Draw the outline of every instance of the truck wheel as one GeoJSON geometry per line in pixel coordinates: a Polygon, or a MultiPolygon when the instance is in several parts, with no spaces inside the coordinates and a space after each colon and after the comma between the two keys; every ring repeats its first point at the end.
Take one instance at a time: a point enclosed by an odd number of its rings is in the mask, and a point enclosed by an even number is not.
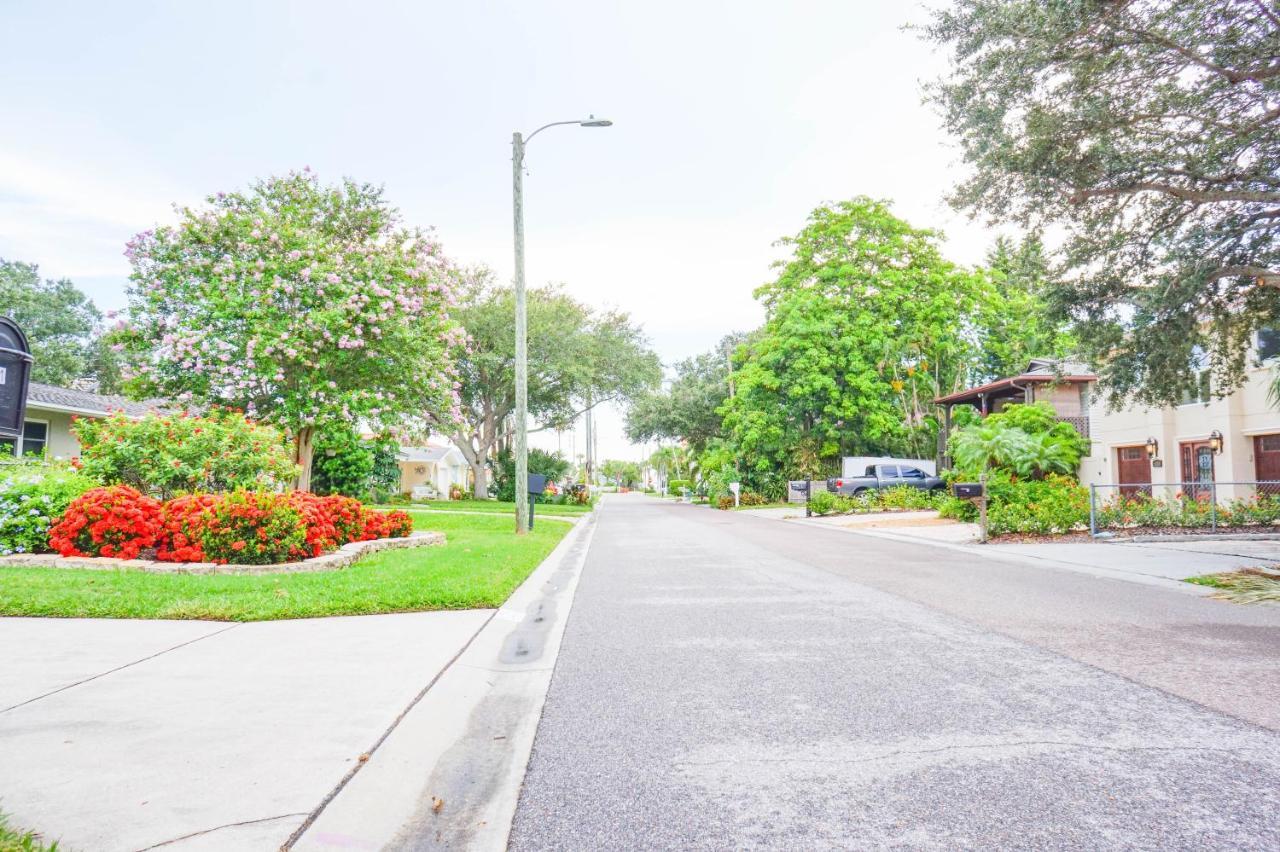
{"type": "Polygon", "coordinates": [[[858,488],[852,492],[851,496],[856,497],[861,497],[867,493],[868,489],[864,488],[858,488]]]}

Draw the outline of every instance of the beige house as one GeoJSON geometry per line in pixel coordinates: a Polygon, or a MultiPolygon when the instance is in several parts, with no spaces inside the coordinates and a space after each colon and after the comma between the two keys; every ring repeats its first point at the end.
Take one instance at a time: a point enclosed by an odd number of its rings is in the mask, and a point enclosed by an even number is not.
{"type": "MultiPolygon", "coordinates": [[[[1148,484],[1157,497],[1184,491],[1204,497],[1215,491],[1219,500],[1252,496],[1256,488],[1232,483],[1280,482],[1280,411],[1269,402],[1269,388],[1273,378],[1274,359],[1280,355],[1280,340],[1264,332],[1255,343],[1244,385],[1224,399],[1211,398],[1207,371],[1197,383],[1199,391],[1179,405],[1160,409],[1129,407],[1116,411],[1095,410],[1091,415],[1092,452],[1081,464],[1080,479],[1083,484],[1118,484],[1145,491],[1148,484]]],[[[1262,489],[1280,493],[1280,485],[1262,489]]]]}
{"type": "Polygon", "coordinates": [[[50,458],[70,459],[80,454],[80,446],[71,431],[73,417],[101,418],[119,410],[130,416],[139,417],[154,409],[154,404],[134,402],[120,396],[106,395],[48,385],[32,381],[29,385],[23,435],[19,438],[0,438],[0,457],[40,455],[47,453],[50,458]]]}
{"type": "Polygon", "coordinates": [[[452,485],[457,485],[469,492],[470,470],[461,451],[453,446],[435,446],[429,445],[420,447],[402,446],[399,453],[399,464],[401,472],[400,491],[414,496],[447,498],[452,485]]]}

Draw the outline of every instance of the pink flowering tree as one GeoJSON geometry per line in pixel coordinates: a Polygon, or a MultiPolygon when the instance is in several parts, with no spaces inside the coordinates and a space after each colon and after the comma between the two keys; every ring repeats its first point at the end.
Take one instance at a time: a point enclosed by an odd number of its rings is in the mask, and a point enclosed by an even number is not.
{"type": "Polygon", "coordinates": [[[178,209],[179,222],[139,234],[125,252],[133,267],[128,320],[117,333],[118,348],[129,354],[131,391],[201,407],[217,405],[243,409],[248,416],[281,427],[292,437],[300,472],[297,487],[308,490],[315,433],[329,424],[365,424],[375,431],[397,431],[425,410],[460,413],[450,352],[466,337],[448,313],[453,300],[448,263],[435,240],[424,230],[403,227],[397,211],[386,204],[379,188],[346,180],[340,186],[323,186],[312,172],[304,171],[258,182],[245,192],[214,194],[203,207],[178,209]]]}

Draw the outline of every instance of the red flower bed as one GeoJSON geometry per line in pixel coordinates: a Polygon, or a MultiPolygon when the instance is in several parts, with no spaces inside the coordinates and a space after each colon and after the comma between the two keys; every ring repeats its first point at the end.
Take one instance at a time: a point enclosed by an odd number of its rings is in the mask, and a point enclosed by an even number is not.
{"type": "Polygon", "coordinates": [[[203,537],[214,515],[214,511],[220,500],[220,495],[208,494],[196,494],[174,498],[164,503],[162,509],[163,531],[157,547],[157,560],[181,563],[207,561],[203,548],[203,537]]]}
{"type": "Polygon", "coordinates": [[[163,504],[124,485],[92,489],[73,502],[50,532],[50,548],[65,556],[104,556],[130,559],[153,555],[142,551],[155,548],[154,559],[176,563],[199,562],[269,564],[315,557],[349,542],[410,535],[413,519],[402,510],[383,513],[365,508],[358,500],[337,495],[321,497],[308,492],[275,493],[243,491],[226,494],[194,494],[173,498],[163,504]]]}
{"type": "Polygon", "coordinates": [[[127,486],[117,485],[91,489],[73,501],[49,533],[50,548],[64,556],[98,556],[131,559],[138,558],[142,550],[155,547],[163,531],[160,503],[127,486]]]}

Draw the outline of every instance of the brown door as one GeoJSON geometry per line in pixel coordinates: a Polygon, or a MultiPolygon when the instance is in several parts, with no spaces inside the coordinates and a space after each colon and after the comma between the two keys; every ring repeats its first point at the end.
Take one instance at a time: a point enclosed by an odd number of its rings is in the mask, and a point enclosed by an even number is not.
{"type": "Polygon", "coordinates": [[[1151,495],[1151,466],[1145,445],[1117,448],[1118,470],[1121,496],[1133,497],[1139,494],[1151,495]]]}
{"type": "Polygon", "coordinates": [[[1256,435],[1253,440],[1254,448],[1255,477],[1258,482],[1267,484],[1257,486],[1260,494],[1280,494],[1280,467],[1280,434],[1256,435]]]}
{"type": "Polygon", "coordinates": [[[1180,445],[1182,480],[1184,484],[1184,493],[1198,500],[1208,501],[1211,497],[1212,491],[1209,485],[1215,481],[1214,454],[1208,442],[1187,442],[1180,445]]]}

